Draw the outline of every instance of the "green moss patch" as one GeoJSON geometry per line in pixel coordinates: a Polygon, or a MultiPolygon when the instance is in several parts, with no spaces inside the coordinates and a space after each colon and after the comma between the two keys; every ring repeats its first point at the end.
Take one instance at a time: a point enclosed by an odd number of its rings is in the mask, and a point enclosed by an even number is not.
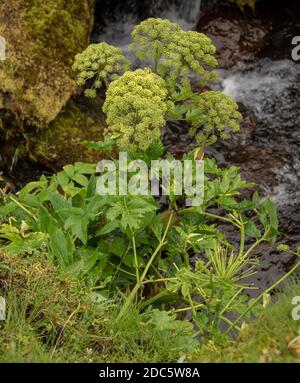
{"type": "Polygon", "coordinates": [[[11,110],[16,117],[22,120],[27,120],[36,125],[41,126],[46,125],[54,119],[65,104],[76,87],[70,69],[73,57],[87,45],[93,22],[93,0],[68,1],[60,0],[43,1],[39,0],[13,0],[0,3],[0,35],[6,39],[7,51],[7,59],[0,63],[0,91],[5,97],[5,108],[11,110]]]}

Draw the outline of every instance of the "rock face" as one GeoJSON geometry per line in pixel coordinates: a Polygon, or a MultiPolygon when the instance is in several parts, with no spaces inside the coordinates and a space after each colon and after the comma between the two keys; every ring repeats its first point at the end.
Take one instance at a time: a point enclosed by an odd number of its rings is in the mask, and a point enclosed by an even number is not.
{"type": "Polygon", "coordinates": [[[57,118],[50,124],[49,128],[42,131],[36,140],[31,143],[31,150],[39,159],[39,164],[54,172],[59,171],[64,165],[76,162],[90,162],[95,163],[103,158],[103,154],[94,151],[81,144],[82,141],[99,141],[103,139],[103,128],[105,125],[105,116],[101,111],[101,103],[98,98],[94,99],[88,99],[84,97],[76,97],[70,99],[57,118]]]}
{"type": "Polygon", "coordinates": [[[83,141],[98,141],[103,140],[103,128],[105,125],[105,117],[101,110],[101,101],[99,98],[95,99],[88,99],[82,96],[72,97],[63,108],[57,117],[51,122],[47,128],[25,132],[21,132],[12,139],[6,141],[0,145],[0,188],[6,187],[15,192],[21,188],[28,182],[36,180],[41,174],[50,175],[61,170],[64,165],[71,164],[77,162],[88,162],[95,163],[103,158],[103,154],[90,149],[81,143],[83,141]]]}
{"type": "Polygon", "coordinates": [[[19,121],[26,121],[39,127],[49,124],[58,114],[76,88],[70,69],[73,58],[76,53],[84,49],[88,42],[93,23],[93,0],[2,0],[0,4],[0,35],[6,39],[6,59],[0,62],[0,112],[7,111],[19,121]]]}
{"type": "Polygon", "coordinates": [[[203,10],[202,15],[197,26],[197,30],[210,36],[217,48],[217,56],[219,63],[219,67],[226,69],[231,67],[238,63],[251,59],[257,56],[278,59],[291,57],[291,38],[300,34],[300,14],[299,1],[295,0],[291,0],[272,2],[265,0],[256,0],[256,5],[254,10],[246,6],[243,11],[233,2],[226,0],[219,0],[214,2],[207,0],[203,2],[203,10]]]}
{"type": "Polygon", "coordinates": [[[271,24],[264,19],[261,19],[259,13],[252,10],[251,8],[247,7],[242,11],[236,4],[228,2],[220,2],[220,5],[209,9],[201,18],[197,26],[197,30],[208,35],[212,40],[217,49],[217,57],[220,68],[228,68],[240,62],[252,57],[260,51],[265,45],[268,38],[268,34],[271,29],[271,24]]]}

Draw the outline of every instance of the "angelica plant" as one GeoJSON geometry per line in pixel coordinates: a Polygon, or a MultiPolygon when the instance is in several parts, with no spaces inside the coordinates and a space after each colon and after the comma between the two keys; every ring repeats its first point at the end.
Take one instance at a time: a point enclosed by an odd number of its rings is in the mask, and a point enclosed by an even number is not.
{"type": "Polygon", "coordinates": [[[181,77],[185,77],[189,74],[195,75],[203,86],[209,81],[216,81],[217,75],[212,71],[217,65],[217,61],[214,56],[216,49],[210,38],[203,34],[193,31],[183,31],[178,25],[167,20],[149,18],[135,27],[132,33],[133,43],[130,47],[136,54],[139,59],[143,61],[152,61],[153,65],[153,71],[157,73],[166,79],[174,86],[175,81],[181,77]]]}
{"type": "Polygon", "coordinates": [[[133,40],[133,42],[130,47],[135,53],[138,58],[143,61],[149,61],[153,63],[153,70],[157,73],[159,62],[166,52],[167,48],[171,42],[175,32],[179,32],[181,29],[179,25],[168,20],[163,20],[159,18],[149,18],[134,27],[131,35],[133,40]]]}
{"type": "MultiPolygon", "coordinates": [[[[195,31],[183,31],[180,26],[168,20],[149,18],[135,27],[132,33],[133,42],[131,48],[140,60],[144,61],[148,65],[152,63],[152,67],[132,71],[128,71],[130,64],[119,49],[104,43],[92,44],[84,51],[76,56],[73,69],[77,74],[77,84],[86,87],[85,95],[89,97],[95,97],[98,89],[105,83],[107,91],[103,109],[107,116],[106,142],[114,143],[121,149],[126,149],[132,153],[146,151],[152,143],[157,142],[160,137],[160,130],[166,123],[166,119],[180,120],[185,119],[190,125],[190,134],[195,137],[197,143],[203,147],[215,143],[218,138],[225,139],[229,137],[229,133],[239,131],[238,123],[241,118],[237,105],[231,98],[219,92],[207,91],[199,94],[192,89],[189,78],[197,79],[202,86],[217,79],[217,75],[213,70],[217,65],[215,54],[216,49],[209,37],[195,31]]],[[[108,147],[97,143],[97,148],[108,147]]]]}
{"type": "Polygon", "coordinates": [[[107,91],[103,110],[106,114],[108,127],[106,132],[106,136],[117,141],[119,148],[124,148],[133,152],[139,148],[146,150],[152,142],[160,138],[160,130],[166,123],[165,118],[166,112],[173,107],[173,103],[168,100],[168,93],[165,82],[162,78],[155,74],[150,69],[137,69],[139,70],[125,72],[123,75],[111,83],[107,91]]]}
{"type": "Polygon", "coordinates": [[[242,118],[241,114],[238,110],[238,105],[232,98],[218,91],[207,91],[195,97],[192,107],[192,112],[187,115],[187,120],[190,120],[192,127],[190,130],[190,134],[195,137],[198,144],[201,145],[213,145],[217,140],[218,136],[223,140],[228,139],[230,132],[236,132],[240,130],[239,122],[242,118]],[[193,110],[197,112],[193,114],[193,110]]]}
{"type": "Polygon", "coordinates": [[[126,71],[130,68],[130,63],[124,56],[121,50],[104,42],[90,45],[81,53],[77,54],[72,68],[75,73],[77,73],[77,84],[80,86],[86,86],[85,92],[85,96],[90,97],[96,97],[96,91],[102,87],[103,83],[108,87],[110,80],[116,78],[118,73],[126,71]]]}
{"type": "Polygon", "coordinates": [[[216,81],[218,77],[212,70],[217,66],[218,62],[214,56],[216,49],[212,43],[210,38],[203,34],[195,31],[177,31],[179,32],[173,33],[171,41],[166,49],[165,56],[165,60],[162,66],[163,70],[173,83],[181,77],[186,78],[189,74],[193,74],[199,81],[203,87],[207,82],[212,82],[216,81]]]}

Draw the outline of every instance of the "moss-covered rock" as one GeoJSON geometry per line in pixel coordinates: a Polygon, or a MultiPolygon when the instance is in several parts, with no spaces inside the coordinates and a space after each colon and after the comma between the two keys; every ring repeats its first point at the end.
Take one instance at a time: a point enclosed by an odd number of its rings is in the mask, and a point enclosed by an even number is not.
{"type": "Polygon", "coordinates": [[[1,96],[0,109],[10,110],[17,119],[29,122],[37,126],[46,126],[55,118],[66,103],[76,88],[71,71],[71,64],[76,53],[84,49],[88,43],[93,21],[93,0],[2,0],[0,4],[0,35],[6,39],[6,60],[0,62],[0,92],[1,96]]]}
{"type": "Polygon", "coordinates": [[[83,97],[77,97],[69,100],[57,118],[51,123],[47,129],[43,129],[30,143],[30,152],[34,153],[39,160],[40,164],[55,172],[61,169],[64,165],[78,161],[89,162],[97,162],[103,156],[81,144],[82,141],[98,141],[103,139],[103,129],[105,125],[105,117],[101,110],[101,105],[99,105],[99,99],[87,99],[83,97]]]}

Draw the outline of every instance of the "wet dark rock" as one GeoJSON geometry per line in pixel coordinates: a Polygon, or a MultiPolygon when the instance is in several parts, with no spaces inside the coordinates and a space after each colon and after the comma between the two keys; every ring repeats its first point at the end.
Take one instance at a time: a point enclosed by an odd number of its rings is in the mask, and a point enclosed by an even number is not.
{"type": "Polygon", "coordinates": [[[186,153],[188,148],[194,147],[193,140],[188,132],[189,126],[181,122],[169,121],[166,126],[162,130],[162,140],[166,149],[166,151],[170,151],[176,158],[181,158],[184,153],[186,153]]]}
{"type": "MultiPolygon", "coordinates": [[[[281,4],[273,6],[271,12],[272,28],[268,36],[268,40],[264,48],[258,54],[259,57],[267,57],[275,60],[280,59],[290,59],[293,46],[291,43],[294,36],[300,36],[300,5],[299,1],[295,0],[294,1],[280,2],[281,4]]],[[[265,9],[264,14],[268,13],[265,9]]]]}
{"type": "Polygon", "coordinates": [[[252,9],[247,9],[243,12],[232,2],[227,5],[216,6],[202,16],[197,26],[197,30],[208,35],[211,38],[217,49],[217,57],[220,68],[228,68],[239,62],[249,59],[259,52],[265,46],[271,26],[271,23],[258,17],[252,9]]]}
{"type": "Polygon", "coordinates": [[[217,56],[221,68],[228,68],[240,62],[249,60],[255,57],[268,57],[274,59],[290,58],[292,46],[291,43],[292,38],[300,34],[300,3],[296,0],[279,1],[271,3],[266,0],[261,0],[256,3],[255,11],[248,7],[241,11],[234,2],[224,1],[216,1],[210,7],[208,2],[204,2],[204,8],[201,17],[197,26],[198,31],[208,34],[212,39],[217,48],[217,56]]]}
{"type": "Polygon", "coordinates": [[[47,127],[34,134],[25,131],[16,138],[5,143],[0,152],[0,170],[14,185],[17,189],[25,183],[39,177],[42,173],[51,174],[61,170],[64,165],[80,161],[95,163],[104,157],[101,153],[91,150],[80,143],[83,141],[99,141],[103,139],[103,130],[105,126],[105,117],[101,110],[101,101],[99,98],[95,99],[88,99],[79,95],[70,100],[55,120],[47,127]]]}

